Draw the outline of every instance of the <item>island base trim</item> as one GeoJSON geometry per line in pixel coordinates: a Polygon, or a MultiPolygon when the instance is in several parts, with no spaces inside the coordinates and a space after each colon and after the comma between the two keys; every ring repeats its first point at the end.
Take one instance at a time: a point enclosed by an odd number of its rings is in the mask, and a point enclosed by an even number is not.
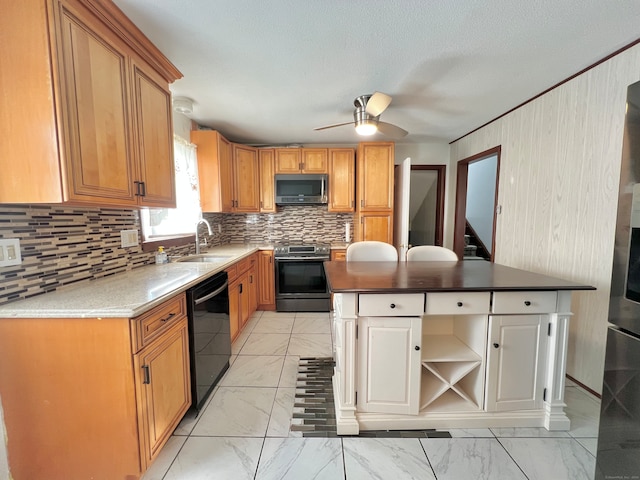
{"type": "MultiPolygon", "coordinates": [[[[495,413],[479,412],[460,413],[432,414],[426,413],[415,416],[407,416],[399,415],[395,418],[390,418],[388,414],[357,413],[356,417],[361,431],[375,430],[401,430],[436,429],[446,430],[453,428],[513,428],[546,427],[546,419],[545,412],[541,410],[530,411],[504,412],[495,413]]],[[[553,430],[563,430],[561,427],[553,430]]]]}
{"type": "MultiPolygon", "coordinates": [[[[336,429],[338,435],[358,435],[360,428],[359,422],[356,418],[356,412],[355,407],[348,407],[341,405],[340,394],[334,394],[334,402],[336,418],[336,429]]],[[[337,376],[333,374],[332,381],[334,392],[338,392],[337,376]]]]}

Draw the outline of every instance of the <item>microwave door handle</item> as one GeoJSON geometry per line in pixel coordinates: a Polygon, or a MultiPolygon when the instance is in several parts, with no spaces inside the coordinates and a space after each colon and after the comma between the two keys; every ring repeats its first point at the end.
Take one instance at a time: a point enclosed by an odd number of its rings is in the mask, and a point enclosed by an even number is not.
{"type": "Polygon", "coordinates": [[[323,177],[322,179],[321,186],[321,197],[323,202],[327,200],[326,197],[326,178],[323,177]]]}

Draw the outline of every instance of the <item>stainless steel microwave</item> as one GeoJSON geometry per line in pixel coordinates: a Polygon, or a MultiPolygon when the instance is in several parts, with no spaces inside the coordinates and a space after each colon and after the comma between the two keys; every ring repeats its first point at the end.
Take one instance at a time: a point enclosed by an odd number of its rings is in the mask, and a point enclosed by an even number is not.
{"type": "Polygon", "coordinates": [[[275,203],[279,205],[306,204],[327,204],[327,199],[328,176],[325,174],[275,174],[275,203]]]}

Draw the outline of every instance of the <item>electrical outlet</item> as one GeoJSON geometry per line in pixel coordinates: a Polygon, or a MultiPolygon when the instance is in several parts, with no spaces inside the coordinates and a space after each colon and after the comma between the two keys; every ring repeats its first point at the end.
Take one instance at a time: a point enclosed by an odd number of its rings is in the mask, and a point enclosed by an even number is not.
{"type": "Polygon", "coordinates": [[[138,232],[137,228],[132,230],[123,230],[120,232],[121,240],[121,248],[132,247],[137,246],[139,242],[138,232]]]}
{"type": "Polygon", "coordinates": [[[218,224],[218,233],[222,233],[222,228],[221,224],[218,224]]]}
{"type": "Polygon", "coordinates": [[[3,267],[19,265],[23,262],[22,261],[19,239],[0,239],[0,267],[3,267]]]}

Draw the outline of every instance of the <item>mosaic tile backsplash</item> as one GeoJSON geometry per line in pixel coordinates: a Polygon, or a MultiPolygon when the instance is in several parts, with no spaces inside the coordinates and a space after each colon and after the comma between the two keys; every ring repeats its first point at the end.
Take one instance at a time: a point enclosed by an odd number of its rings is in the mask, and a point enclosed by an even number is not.
{"type": "MultiPolygon", "coordinates": [[[[125,209],[70,207],[55,205],[4,205],[0,206],[0,238],[19,238],[23,262],[20,266],[0,267],[0,304],[55,290],[68,285],[111,275],[154,263],[154,252],[143,252],[141,245],[125,248],[120,247],[120,230],[137,229],[142,237],[138,210],[125,209]]],[[[214,227],[214,235],[207,238],[211,246],[227,243],[253,243],[270,244],[284,241],[329,242],[344,241],[344,224],[353,222],[353,215],[328,213],[325,206],[290,206],[271,214],[232,214],[208,213],[203,216],[213,225],[222,225],[221,234],[214,227]]],[[[194,253],[194,244],[166,249],[169,255],[182,255],[194,253]]]]}

